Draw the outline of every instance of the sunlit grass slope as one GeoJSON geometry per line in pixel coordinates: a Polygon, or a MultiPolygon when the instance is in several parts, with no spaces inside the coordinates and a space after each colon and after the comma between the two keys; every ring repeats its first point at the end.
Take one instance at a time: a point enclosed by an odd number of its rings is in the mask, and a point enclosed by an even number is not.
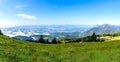
{"type": "Polygon", "coordinates": [[[119,40],[115,41],[105,42],[89,42],[75,43],[59,44],[47,44],[35,43],[24,41],[12,39],[9,38],[4,36],[0,36],[0,62],[120,62],[120,42],[119,40]]]}

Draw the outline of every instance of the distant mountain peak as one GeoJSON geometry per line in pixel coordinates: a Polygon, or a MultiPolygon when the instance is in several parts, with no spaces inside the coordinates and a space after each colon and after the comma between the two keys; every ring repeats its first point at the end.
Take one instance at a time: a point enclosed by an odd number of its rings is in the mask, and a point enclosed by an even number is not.
{"type": "Polygon", "coordinates": [[[103,24],[103,25],[96,26],[92,28],[87,31],[86,30],[83,34],[83,36],[91,35],[94,31],[96,34],[101,34],[99,35],[104,34],[113,33],[120,32],[120,26],[107,24],[103,24]]]}
{"type": "Polygon", "coordinates": [[[113,25],[107,24],[103,24],[101,25],[97,25],[97,27],[106,27],[111,26],[113,25]]]}
{"type": "Polygon", "coordinates": [[[109,24],[104,24],[98,27],[104,28],[108,28],[113,26],[109,24]]]}
{"type": "Polygon", "coordinates": [[[104,24],[101,26],[112,26],[109,24],[104,24]]]}

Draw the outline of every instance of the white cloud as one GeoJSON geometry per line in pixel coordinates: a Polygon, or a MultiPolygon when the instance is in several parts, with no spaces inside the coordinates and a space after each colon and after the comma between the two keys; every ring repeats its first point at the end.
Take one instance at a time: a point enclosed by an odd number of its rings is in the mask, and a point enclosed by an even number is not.
{"type": "Polygon", "coordinates": [[[26,7],[26,5],[19,5],[15,6],[16,9],[20,9],[21,8],[26,7]]]}
{"type": "Polygon", "coordinates": [[[28,19],[37,19],[35,18],[37,17],[33,16],[26,14],[17,14],[17,16],[28,19]]]}

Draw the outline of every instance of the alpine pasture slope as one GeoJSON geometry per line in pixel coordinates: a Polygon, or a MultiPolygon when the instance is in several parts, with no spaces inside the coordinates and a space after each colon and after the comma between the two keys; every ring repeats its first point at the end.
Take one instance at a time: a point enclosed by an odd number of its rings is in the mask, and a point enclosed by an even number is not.
{"type": "Polygon", "coordinates": [[[56,44],[45,44],[29,42],[20,40],[12,39],[8,37],[4,36],[0,36],[0,62],[120,62],[120,40],[115,40],[108,42],[82,42],[78,43],[56,44]]]}

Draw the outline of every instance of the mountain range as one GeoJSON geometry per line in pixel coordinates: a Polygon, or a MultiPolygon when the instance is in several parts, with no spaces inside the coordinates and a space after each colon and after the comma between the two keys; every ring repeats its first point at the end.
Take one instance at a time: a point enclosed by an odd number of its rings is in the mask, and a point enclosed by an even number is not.
{"type": "Polygon", "coordinates": [[[3,28],[2,31],[4,34],[5,35],[10,37],[19,39],[24,40],[28,40],[35,41],[39,39],[40,35],[44,35],[45,37],[46,38],[51,40],[52,39],[55,37],[58,39],[67,38],[76,38],[80,37],[80,34],[85,31],[89,29],[90,28],[92,28],[90,26],[76,25],[44,25],[42,26],[36,25],[34,26],[20,26],[5,28],[3,28]]]}
{"type": "Polygon", "coordinates": [[[54,38],[55,36],[57,39],[68,38],[79,38],[81,37],[90,35],[94,32],[97,34],[104,34],[120,32],[120,26],[118,25],[114,25],[104,24],[102,25],[89,26],[77,25],[58,25],[42,26],[19,26],[15,27],[3,28],[1,29],[4,34],[5,35],[10,37],[19,39],[24,40],[34,41],[38,40],[40,35],[44,35],[45,37],[46,38],[50,40],[54,38]]]}

